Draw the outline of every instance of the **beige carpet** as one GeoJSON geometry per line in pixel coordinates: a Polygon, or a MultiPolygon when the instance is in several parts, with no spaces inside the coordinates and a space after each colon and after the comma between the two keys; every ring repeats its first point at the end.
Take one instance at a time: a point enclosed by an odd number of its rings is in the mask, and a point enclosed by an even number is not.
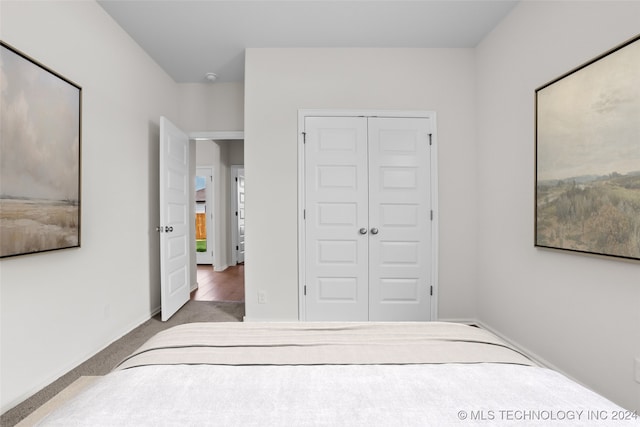
{"type": "MultiPolygon", "coordinates": [[[[0,421],[1,427],[11,427],[16,425],[47,402],[53,399],[61,392],[72,386],[80,377],[92,377],[105,375],[109,372],[122,360],[158,332],[180,324],[196,322],[235,322],[242,321],[244,314],[244,303],[230,302],[193,301],[189,300],[168,322],[161,322],[159,315],[155,316],[114,342],[85,362],[2,415],[0,421]]],[[[81,382],[74,386],[71,390],[85,383],[81,382]]]]}
{"type": "Polygon", "coordinates": [[[23,420],[16,424],[16,427],[32,427],[49,413],[60,406],[65,402],[75,396],[100,377],[96,376],[82,376],[75,381],[56,395],[50,400],[33,412],[23,420]]]}

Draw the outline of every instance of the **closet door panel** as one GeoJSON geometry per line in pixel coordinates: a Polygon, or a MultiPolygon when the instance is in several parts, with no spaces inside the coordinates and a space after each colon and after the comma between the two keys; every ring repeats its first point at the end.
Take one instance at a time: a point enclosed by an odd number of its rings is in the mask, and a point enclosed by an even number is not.
{"type": "Polygon", "coordinates": [[[430,154],[429,143],[430,123],[427,118],[370,118],[368,124],[369,180],[369,301],[370,309],[369,320],[378,321],[413,320],[430,320],[430,262],[431,258],[430,197],[430,154]]]}
{"type": "Polygon", "coordinates": [[[368,257],[367,234],[361,234],[360,228],[367,230],[367,133],[366,118],[306,117],[305,122],[305,227],[305,251],[306,319],[312,321],[325,320],[368,321],[368,257]]]}

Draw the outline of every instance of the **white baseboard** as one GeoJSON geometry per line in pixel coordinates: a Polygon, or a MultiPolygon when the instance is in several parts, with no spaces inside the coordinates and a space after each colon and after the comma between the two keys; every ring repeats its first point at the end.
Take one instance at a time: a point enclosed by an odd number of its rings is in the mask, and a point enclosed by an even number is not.
{"type": "Polygon", "coordinates": [[[221,272],[229,268],[229,265],[225,265],[227,264],[220,266],[214,266],[214,271],[219,272],[221,272]]]}
{"type": "Polygon", "coordinates": [[[541,357],[515,341],[505,336],[493,328],[489,326],[483,322],[476,320],[476,324],[480,327],[492,333],[497,336],[504,341],[529,358],[538,365],[558,371],[561,371],[552,364],[541,357]]]}
{"type": "Polygon", "coordinates": [[[515,341],[507,337],[493,328],[481,321],[476,320],[475,323],[480,327],[494,334],[523,354],[528,357],[537,364],[542,367],[550,369],[563,375],[575,382],[590,390],[594,390],[592,388],[567,373],[560,368],[526,347],[515,341]]]}
{"type": "Polygon", "coordinates": [[[243,322],[253,322],[274,323],[280,323],[287,322],[292,323],[303,322],[297,319],[273,319],[253,318],[245,316],[243,318],[243,322]]]}
{"type": "Polygon", "coordinates": [[[591,389],[587,385],[574,378],[555,365],[531,350],[517,342],[507,337],[503,334],[478,319],[466,318],[440,318],[438,321],[476,325],[494,334],[518,351],[530,359],[538,365],[555,371],[560,373],[575,382],[585,387],[591,389]]]}
{"type": "Polygon", "coordinates": [[[443,322],[460,323],[469,325],[478,323],[476,319],[466,318],[439,318],[435,321],[443,322]]]}
{"type": "Polygon", "coordinates": [[[43,389],[82,364],[128,333],[160,312],[161,307],[157,307],[148,315],[141,316],[123,328],[124,332],[119,332],[104,345],[94,350],[92,350],[66,364],[54,373],[46,377],[36,385],[4,405],[0,409],[3,414],[26,400],[39,391],[43,389]]]}

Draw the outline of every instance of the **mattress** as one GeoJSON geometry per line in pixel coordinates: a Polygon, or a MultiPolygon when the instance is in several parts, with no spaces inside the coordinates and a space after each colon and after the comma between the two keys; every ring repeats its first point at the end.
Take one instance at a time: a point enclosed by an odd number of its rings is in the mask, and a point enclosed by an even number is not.
{"type": "Polygon", "coordinates": [[[113,372],[96,382],[81,394],[42,420],[40,426],[410,426],[565,425],[603,426],[640,425],[634,415],[556,372],[539,366],[495,336],[484,330],[464,325],[440,322],[392,323],[206,323],[181,325],[158,334],[121,363],[113,372]]]}

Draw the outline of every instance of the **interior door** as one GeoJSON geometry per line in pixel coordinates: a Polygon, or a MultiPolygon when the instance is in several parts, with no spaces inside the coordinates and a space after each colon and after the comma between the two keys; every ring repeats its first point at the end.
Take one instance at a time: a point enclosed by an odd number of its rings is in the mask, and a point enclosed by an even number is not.
{"type": "Polygon", "coordinates": [[[237,263],[244,263],[245,259],[245,184],[244,169],[240,167],[237,172],[236,190],[237,214],[237,245],[236,249],[237,253],[237,263]]]}
{"type": "Polygon", "coordinates": [[[306,320],[368,321],[368,272],[367,263],[368,229],[367,206],[368,202],[367,187],[367,119],[363,118],[309,117],[305,119],[305,252],[306,320]]]}
{"type": "Polygon", "coordinates": [[[369,176],[369,320],[376,321],[418,320],[430,320],[431,241],[430,196],[430,152],[429,143],[430,123],[428,118],[370,118],[368,122],[369,176]]]}
{"type": "Polygon", "coordinates": [[[190,283],[189,218],[189,192],[191,187],[189,183],[189,137],[163,116],[160,120],[160,211],[161,279],[161,321],[167,321],[189,298],[190,283]]]}
{"type": "Polygon", "coordinates": [[[430,320],[431,228],[429,118],[305,117],[304,169],[305,185],[304,191],[305,309],[306,320],[346,320],[367,321],[430,320]]]}

